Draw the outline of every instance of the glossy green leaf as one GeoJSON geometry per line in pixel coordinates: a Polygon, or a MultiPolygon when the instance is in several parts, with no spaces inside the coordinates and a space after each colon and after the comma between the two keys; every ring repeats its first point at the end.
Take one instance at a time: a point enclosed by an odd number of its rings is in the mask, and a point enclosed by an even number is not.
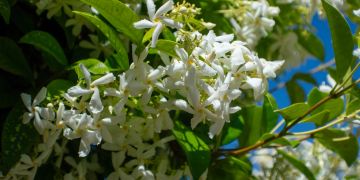
{"type": "Polygon", "coordinates": [[[287,122],[290,122],[295,119],[305,114],[305,112],[309,110],[310,106],[308,104],[304,103],[295,103],[297,104],[293,104],[285,108],[276,111],[280,113],[287,122]]]}
{"type": "Polygon", "coordinates": [[[6,23],[9,24],[11,11],[11,8],[9,3],[8,0],[0,0],[0,13],[6,23]]]}
{"type": "Polygon", "coordinates": [[[348,166],[349,166],[354,162],[356,161],[358,155],[359,147],[357,139],[354,135],[346,133],[346,132],[336,129],[327,129],[317,133],[314,135],[315,139],[319,141],[322,145],[338,154],[341,157],[345,160],[348,166]]]}
{"type": "Polygon", "coordinates": [[[336,78],[338,82],[342,82],[344,78],[346,78],[347,73],[351,72],[351,67],[353,63],[353,58],[352,53],[354,46],[352,35],[350,28],[348,24],[342,14],[327,0],[322,0],[322,4],[328,19],[329,24],[331,32],[332,42],[333,47],[335,56],[336,68],[336,78]]]}
{"type": "Polygon", "coordinates": [[[312,122],[316,124],[318,126],[320,126],[326,124],[329,120],[330,112],[329,110],[325,110],[316,114],[311,115],[306,118],[305,118],[300,122],[312,122]]]}
{"type": "Polygon", "coordinates": [[[50,34],[46,32],[40,31],[31,31],[25,35],[20,39],[20,43],[24,43],[32,45],[49,54],[54,57],[57,61],[59,63],[63,65],[67,65],[69,63],[68,62],[62,48],[56,39],[50,34]]]}
{"type": "Polygon", "coordinates": [[[24,108],[20,107],[16,107],[11,110],[6,119],[3,128],[1,138],[1,148],[2,146],[1,156],[0,169],[6,173],[11,167],[17,163],[20,158],[21,154],[30,154],[36,144],[40,142],[40,137],[34,127],[32,123],[26,124],[22,124],[22,116],[24,112],[25,106],[24,108]]]}
{"type": "Polygon", "coordinates": [[[320,39],[315,35],[311,32],[306,30],[296,30],[295,32],[298,36],[298,41],[300,44],[302,46],[312,55],[322,61],[326,60],[325,59],[325,53],[323,45],[320,39]]]}
{"type": "Polygon", "coordinates": [[[233,113],[235,114],[231,114],[230,119],[231,119],[230,123],[226,123],[223,129],[222,136],[221,136],[222,138],[221,145],[225,145],[230,143],[235,140],[240,136],[243,131],[244,126],[244,122],[242,120],[239,116],[241,114],[237,113],[233,113]]]}
{"type": "Polygon", "coordinates": [[[47,85],[47,90],[48,96],[53,97],[57,96],[61,97],[63,93],[67,91],[69,88],[73,86],[73,83],[70,81],[61,79],[57,79],[52,81],[47,85]]]}
{"type": "Polygon", "coordinates": [[[346,111],[347,116],[348,115],[360,110],[360,99],[356,99],[352,101],[348,104],[346,111]]]}
{"type": "Polygon", "coordinates": [[[0,37],[0,69],[22,77],[30,82],[34,81],[33,80],[32,72],[21,50],[14,41],[8,38],[2,37],[0,37]]]}
{"type": "Polygon", "coordinates": [[[135,28],[133,24],[138,21],[139,21],[138,15],[127,6],[121,2],[117,0],[80,0],[83,2],[89,5],[94,7],[109,23],[115,27],[117,31],[124,33],[127,36],[135,43],[139,45],[141,44],[143,35],[143,31],[135,28]]]}
{"type": "Polygon", "coordinates": [[[305,175],[306,178],[310,180],[314,180],[316,179],[314,175],[306,165],[301,161],[297,159],[293,156],[281,150],[277,150],[278,153],[282,155],[283,159],[284,158],[292,165],[305,175]]]}
{"type": "Polygon", "coordinates": [[[80,70],[79,65],[79,64],[83,64],[88,70],[90,73],[95,74],[105,74],[109,72],[110,71],[108,67],[102,62],[96,59],[83,59],[85,60],[80,60],[75,63],[75,65],[73,65],[73,68],[75,68],[75,70],[79,78],[82,78],[83,76],[80,70]]]}
{"type": "Polygon", "coordinates": [[[232,156],[227,156],[226,158],[217,160],[213,164],[209,169],[208,172],[208,176],[207,176],[209,180],[220,180],[218,179],[225,180],[240,180],[251,179],[251,174],[252,168],[251,163],[247,160],[240,159],[232,156]]]}
{"type": "Polygon", "coordinates": [[[179,121],[175,121],[175,125],[173,130],[172,131],[173,134],[180,145],[183,151],[185,152],[186,156],[192,175],[194,179],[199,179],[199,178],[204,172],[208,167],[210,163],[211,155],[210,149],[206,143],[188,128],[179,121]]]}
{"type": "Polygon", "coordinates": [[[274,111],[278,109],[278,106],[275,99],[273,98],[271,94],[267,93],[264,97],[262,117],[262,125],[265,126],[266,126],[266,128],[265,132],[269,132],[276,126],[278,119],[278,113],[274,111]]]}
{"type": "MultiPolygon", "coordinates": [[[[327,110],[330,112],[329,116],[329,120],[331,120],[335,118],[340,115],[343,111],[344,107],[344,103],[342,99],[340,98],[335,98],[337,99],[332,99],[328,101],[322,105],[312,112],[312,114],[314,114],[327,110]]],[[[324,98],[325,98],[329,95],[326,93],[324,93],[320,91],[316,88],[312,89],[308,96],[308,104],[311,106],[315,105],[318,102],[324,98]]]]}
{"type": "Polygon", "coordinates": [[[129,68],[128,55],[126,50],[122,42],[119,38],[116,32],[109,26],[100,19],[97,17],[88,13],[80,12],[75,11],[76,14],[80,15],[88,20],[98,28],[107,38],[112,46],[116,51],[118,53],[116,57],[120,57],[114,59],[118,60],[117,63],[121,68],[121,70],[126,70],[129,68]]]}

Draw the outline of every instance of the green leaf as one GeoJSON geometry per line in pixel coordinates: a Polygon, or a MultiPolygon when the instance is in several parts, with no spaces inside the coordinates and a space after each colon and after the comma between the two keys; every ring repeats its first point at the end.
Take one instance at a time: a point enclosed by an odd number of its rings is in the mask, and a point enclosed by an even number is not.
{"type": "Polygon", "coordinates": [[[32,72],[21,50],[14,41],[8,38],[2,37],[0,37],[0,45],[1,43],[0,50],[0,69],[22,77],[29,81],[29,82],[33,82],[33,79],[32,72]]]}
{"type": "Polygon", "coordinates": [[[291,78],[297,80],[301,80],[314,85],[317,85],[317,83],[315,79],[309,74],[303,73],[297,73],[291,78]]]}
{"type": "Polygon", "coordinates": [[[317,133],[314,135],[315,139],[319,141],[322,145],[338,154],[339,156],[345,160],[348,166],[349,166],[354,162],[356,161],[358,155],[359,147],[357,139],[354,135],[346,133],[346,132],[336,129],[327,129],[317,133]]]}
{"type": "Polygon", "coordinates": [[[360,110],[360,99],[356,99],[352,101],[351,101],[347,107],[346,111],[346,115],[348,115],[360,110]]]}
{"type": "Polygon", "coordinates": [[[31,31],[25,35],[20,39],[20,43],[24,43],[32,45],[49,54],[54,57],[57,61],[59,63],[63,65],[67,65],[68,63],[65,55],[62,48],[56,39],[50,34],[46,32],[40,31],[31,31]]]}
{"type": "Polygon", "coordinates": [[[244,160],[231,156],[227,156],[226,158],[215,161],[215,163],[210,167],[208,172],[208,176],[207,176],[209,180],[216,180],[220,179],[225,180],[240,180],[251,179],[251,174],[252,168],[251,164],[248,160],[244,160]]]}
{"type": "Polygon", "coordinates": [[[263,121],[262,125],[266,127],[266,128],[265,132],[269,132],[275,127],[278,120],[278,113],[274,111],[278,109],[278,106],[275,99],[273,98],[271,94],[267,93],[264,97],[263,110],[262,117],[263,121]]]}
{"type": "Polygon", "coordinates": [[[80,0],[83,2],[89,5],[94,7],[110,24],[114,26],[116,30],[123,33],[127,36],[135,43],[139,45],[143,44],[142,43],[143,31],[135,28],[133,24],[138,21],[139,21],[137,14],[124,4],[121,2],[117,0],[80,0]]]}
{"type": "Polygon", "coordinates": [[[344,78],[346,78],[347,73],[351,72],[351,67],[353,63],[353,58],[352,53],[354,46],[352,35],[350,28],[342,14],[334,7],[331,4],[328,0],[322,0],[322,4],[327,16],[331,32],[332,42],[335,56],[336,68],[336,78],[338,82],[342,82],[344,78]]]}
{"type": "Polygon", "coordinates": [[[9,24],[11,11],[11,8],[9,3],[8,0],[0,0],[0,13],[2,16],[6,24],[9,24]]]}
{"type": "Polygon", "coordinates": [[[168,55],[173,57],[177,57],[177,55],[175,51],[175,48],[178,44],[176,42],[168,40],[161,40],[161,39],[157,41],[156,45],[156,49],[168,55]]]}
{"type": "Polygon", "coordinates": [[[20,158],[21,154],[30,154],[37,143],[40,142],[40,137],[32,124],[23,124],[22,122],[23,108],[19,107],[16,107],[11,110],[6,119],[3,128],[1,138],[1,148],[2,146],[1,156],[0,169],[5,173],[13,166],[17,163],[20,158]]]}
{"type": "Polygon", "coordinates": [[[293,79],[287,82],[286,83],[286,89],[290,99],[291,103],[295,103],[304,102],[306,95],[302,87],[296,82],[297,81],[293,79]]]}
{"type": "Polygon", "coordinates": [[[315,35],[311,32],[306,30],[296,30],[295,32],[298,36],[298,40],[301,46],[302,46],[311,54],[315,57],[322,61],[326,60],[325,59],[325,53],[323,45],[320,39],[315,35]]]}
{"type": "Polygon", "coordinates": [[[300,122],[313,122],[318,126],[320,126],[326,124],[329,120],[330,112],[329,110],[325,110],[323,111],[318,113],[310,116],[306,118],[305,118],[300,122]]]}
{"type": "Polygon", "coordinates": [[[208,167],[210,163],[211,155],[210,150],[208,146],[205,142],[179,121],[175,121],[175,125],[173,130],[172,131],[173,134],[183,150],[185,152],[187,159],[192,175],[194,179],[199,179],[199,178],[208,167]]]}
{"type": "Polygon", "coordinates": [[[73,68],[75,68],[75,70],[79,78],[82,78],[83,76],[80,70],[79,65],[79,64],[83,64],[88,70],[90,73],[95,74],[105,74],[109,72],[110,71],[108,67],[102,62],[96,59],[83,59],[85,60],[80,60],[75,63],[75,65],[73,65],[73,68]]]}
{"type": "Polygon", "coordinates": [[[240,117],[239,119],[239,113],[233,113],[235,114],[231,114],[230,119],[231,119],[230,123],[226,123],[223,130],[222,134],[221,138],[222,137],[221,145],[225,145],[230,143],[235,140],[240,136],[243,131],[244,127],[244,123],[240,117]]]}
{"type": "Polygon", "coordinates": [[[297,159],[293,156],[281,150],[277,150],[278,153],[282,155],[282,157],[283,157],[291,164],[301,172],[307,177],[307,179],[311,180],[315,180],[315,176],[314,175],[310,170],[309,168],[305,166],[305,164],[301,161],[297,159]]]}
{"type": "MultiPolygon", "coordinates": [[[[332,99],[328,101],[314,110],[312,113],[313,114],[314,114],[327,110],[330,112],[329,116],[329,120],[331,120],[335,118],[340,115],[343,111],[344,107],[344,103],[342,99],[340,98],[335,98],[337,99],[332,99]]],[[[312,89],[308,96],[308,102],[309,106],[313,106],[314,105],[318,102],[324,98],[325,98],[329,95],[326,93],[324,93],[320,91],[316,88],[315,88],[313,89],[312,89]]]]}
{"type": "Polygon", "coordinates": [[[52,81],[47,85],[47,90],[48,96],[53,97],[57,96],[61,97],[63,93],[67,91],[69,88],[73,86],[73,83],[70,81],[61,79],[57,79],[52,81]]]}
{"type": "Polygon", "coordinates": [[[305,112],[309,110],[310,106],[308,104],[304,103],[295,103],[297,104],[293,104],[285,108],[276,111],[278,112],[282,115],[285,120],[285,121],[290,122],[295,119],[305,114],[305,112]]]}
{"type": "Polygon", "coordinates": [[[115,58],[117,61],[118,59],[117,63],[121,68],[121,70],[126,70],[129,68],[128,55],[126,50],[122,42],[119,38],[116,32],[109,26],[100,19],[97,17],[88,13],[80,12],[75,11],[74,13],[79,15],[87,19],[88,20],[98,28],[99,28],[102,33],[106,36],[112,46],[117,52],[118,54],[115,56],[121,58],[115,58]]]}
{"type": "Polygon", "coordinates": [[[154,26],[153,28],[152,28],[147,31],[146,32],[144,36],[143,37],[142,43],[144,43],[151,40],[153,32],[154,32],[155,28],[154,26]]]}

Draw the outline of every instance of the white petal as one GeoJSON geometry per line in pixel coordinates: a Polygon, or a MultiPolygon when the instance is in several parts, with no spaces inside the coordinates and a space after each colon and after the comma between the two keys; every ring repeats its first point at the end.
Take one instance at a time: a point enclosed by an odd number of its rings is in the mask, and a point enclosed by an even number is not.
{"type": "Polygon", "coordinates": [[[163,28],[163,27],[162,23],[158,23],[156,26],[156,27],[152,35],[151,47],[154,48],[156,47],[156,43],[161,32],[163,28]]]}
{"type": "Polygon", "coordinates": [[[84,76],[87,86],[89,86],[91,82],[91,77],[90,73],[86,67],[82,64],[80,64],[80,69],[84,76]]]}
{"type": "Polygon", "coordinates": [[[101,134],[104,140],[110,143],[114,142],[113,141],[110,131],[107,129],[108,128],[103,126],[101,130],[101,134]]]}
{"type": "Polygon", "coordinates": [[[194,112],[185,100],[177,99],[179,100],[175,100],[174,103],[175,106],[180,109],[190,113],[194,113],[194,112]]]}
{"type": "Polygon", "coordinates": [[[166,13],[171,10],[172,10],[174,3],[172,0],[170,0],[168,1],[159,8],[156,12],[154,16],[154,18],[156,18],[166,13]]]}
{"type": "Polygon", "coordinates": [[[328,74],[326,78],[327,78],[327,81],[331,87],[334,87],[336,85],[336,81],[328,74]]]}
{"type": "Polygon", "coordinates": [[[358,16],[359,18],[360,16],[360,9],[356,10],[353,10],[354,15],[358,16]]]}
{"type": "Polygon", "coordinates": [[[75,97],[76,97],[84,95],[90,94],[94,91],[88,89],[84,89],[79,86],[75,86],[71,87],[71,88],[67,90],[68,95],[75,97]]]}
{"type": "Polygon", "coordinates": [[[138,21],[133,24],[136,29],[140,29],[151,28],[155,26],[156,24],[148,20],[144,19],[139,21],[138,21]]]}
{"type": "Polygon", "coordinates": [[[222,42],[229,42],[233,40],[234,39],[234,35],[232,34],[225,34],[227,35],[217,36],[215,39],[215,41],[222,42]]]}
{"type": "Polygon", "coordinates": [[[231,55],[231,64],[234,66],[238,66],[245,63],[245,61],[243,55],[242,50],[241,48],[238,48],[234,49],[234,50],[231,55]]]}
{"type": "Polygon", "coordinates": [[[155,5],[153,0],[146,0],[146,3],[148,14],[151,20],[152,18],[153,20],[155,13],[155,5]]]}
{"type": "Polygon", "coordinates": [[[79,154],[79,157],[86,157],[89,153],[91,148],[90,144],[88,144],[83,140],[80,141],[80,142],[78,154],[79,154]]]}
{"type": "Polygon", "coordinates": [[[98,88],[95,88],[94,92],[89,103],[89,107],[91,112],[95,114],[100,113],[103,109],[104,108],[102,104],[98,88]]]}
{"type": "Polygon", "coordinates": [[[34,116],[34,113],[24,113],[23,116],[23,121],[21,121],[25,124],[29,122],[34,116]]]}
{"type": "Polygon", "coordinates": [[[38,132],[39,134],[43,134],[44,130],[45,129],[44,124],[41,119],[38,113],[36,111],[35,115],[34,124],[35,128],[38,132]]]}
{"type": "Polygon", "coordinates": [[[179,29],[181,29],[183,25],[180,23],[173,20],[169,18],[162,18],[162,22],[166,25],[172,28],[179,29]]]}
{"type": "Polygon", "coordinates": [[[225,123],[226,122],[222,120],[218,120],[218,121],[211,125],[210,128],[209,132],[209,136],[211,139],[216,135],[220,134],[221,131],[225,123]]]}
{"type": "Polygon", "coordinates": [[[28,111],[32,112],[31,97],[30,95],[25,93],[21,93],[21,98],[24,104],[28,110],[28,111]]]}
{"type": "Polygon", "coordinates": [[[282,65],[283,65],[285,61],[284,60],[280,61],[269,61],[261,60],[266,63],[262,63],[264,64],[263,75],[264,73],[265,77],[270,78],[274,78],[276,77],[276,73],[275,72],[279,69],[280,69],[282,65]]]}
{"type": "Polygon", "coordinates": [[[47,88],[43,87],[38,93],[34,99],[33,104],[33,106],[36,106],[46,98],[47,90],[47,88]]]}
{"type": "Polygon", "coordinates": [[[97,79],[90,84],[93,86],[95,86],[107,84],[112,82],[116,79],[114,75],[112,74],[114,73],[109,73],[103,76],[98,79],[97,79]]]}

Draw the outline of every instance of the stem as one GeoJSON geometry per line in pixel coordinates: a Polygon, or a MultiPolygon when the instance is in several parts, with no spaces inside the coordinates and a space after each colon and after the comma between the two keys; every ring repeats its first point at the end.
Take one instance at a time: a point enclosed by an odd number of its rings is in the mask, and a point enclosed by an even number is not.
{"type": "Polygon", "coordinates": [[[334,98],[336,98],[340,96],[346,91],[355,86],[360,82],[360,78],[355,81],[355,82],[339,91],[324,98],[314,105],[307,111],[301,116],[299,117],[291,124],[285,128],[278,134],[276,134],[267,139],[263,140],[261,140],[252,145],[245,147],[237,149],[235,149],[219,150],[222,152],[215,152],[215,154],[220,154],[239,155],[243,155],[250,151],[262,146],[272,141],[282,137],[286,136],[288,131],[299,122],[304,118],[326,102],[334,98]]]}

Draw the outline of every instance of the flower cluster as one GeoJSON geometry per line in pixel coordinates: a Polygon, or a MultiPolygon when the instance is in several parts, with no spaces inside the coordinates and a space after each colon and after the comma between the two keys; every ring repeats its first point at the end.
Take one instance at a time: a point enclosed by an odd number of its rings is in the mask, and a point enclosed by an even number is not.
{"type": "MultiPolygon", "coordinates": [[[[111,152],[113,172],[108,175],[108,179],[179,179],[183,176],[190,176],[189,169],[186,165],[174,169],[168,165],[173,154],[170,143],[176,139],[167,131],[173,129],[175,121],[179,120],[173,114],[177,112],[190,116],[189,124],[193,130],[201,123],[209,125],[208,135],[211,139],[221,133],[225,123],[230,122],[230,115],[240,110],[244,99],[260,100],[267,89],[267,79],[276,77],[275,73],[285,61],[268,61],[259,57],[246,47],[246,43],[235,40],[233,34],[225,34],[218,36],[211,30],[206,35],[197,31],[191,32],[182,29],[182,23],[169,18],[168,14],[174,7],[172,0],[167,2],[156,11],[153,0],[146,1],[150,20],[142,20],[133,24],[137,28],[154,28],[151,43],[143,49],[132,46],[132,63],[128,70],[118,75],[107,73],[100,77],[91,74],[85,65],[80,64],[80,79],[78,84],[68,89],[61,100],[52,101],[45,107],[41,106],[46,96],[46,88],[42,89],[32,102],[30,95],[22,94],[22,99],[29,112],[24,114],[24,123],[29,123],[32,119],[37,131],[43,136],[43,143],[37,148],[38,156],[33,160],[25,154],[19,164],[20,168],[15,168],[10,171],[9,175],[23,175],[34,176],[37,167],[46,161],[53,150],[60,162],[64,159],[74,169],[65,176],[72,177],[76,175],[84,177],[87,169],[94,171],[101,171],[100,167],[95,167],[96,159],[92,163],[85,160],[77,162],[70,157],[66,157],[66,150],[60,140],[62,134],[66,139],[79,142],[78,155],[82,157],[88,156],[94,147],[111,152]],[[156,47],[160,33],[165,26],[179,29],[175,34],[177,41],[174,50],[175,54],[171,55],[160,52],[162,63],[156,66],[150,65],[148,56],[150,47],[156,47]],[[185,43],[191,40],[191,44],[185,43]],[[23,173],[30,171],[34,173],[23,173]]],[[[181,8],[177,7],[173,13],[179,15],[181,8]]]]}

